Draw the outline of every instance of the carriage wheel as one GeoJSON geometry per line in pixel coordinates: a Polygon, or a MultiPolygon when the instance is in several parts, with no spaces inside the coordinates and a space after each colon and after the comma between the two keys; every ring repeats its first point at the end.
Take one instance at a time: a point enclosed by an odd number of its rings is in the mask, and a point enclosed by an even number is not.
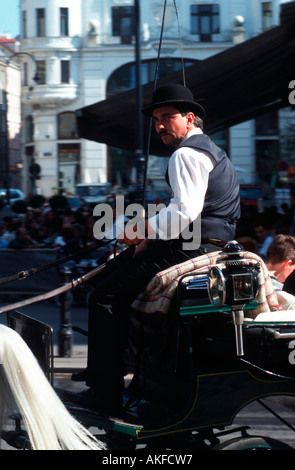
{"type": "Polygon", "coordinates": [[[242,437],[229,440],[219,445],[215,446],[212,450],[242,450],[246,451],[253,450],[295,450],[291,446],[275,439],[263,436],[250,436],[248,437],[242,437]]]}

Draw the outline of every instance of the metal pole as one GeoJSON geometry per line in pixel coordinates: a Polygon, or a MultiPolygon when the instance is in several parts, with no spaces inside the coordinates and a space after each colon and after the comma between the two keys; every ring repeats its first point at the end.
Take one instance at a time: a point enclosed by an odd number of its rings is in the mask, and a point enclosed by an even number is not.
{"type": "MultiPolygon", "coordinates": [[[[61,294],[61,322],[58,341],[59,351],[59,357],[72,357],[73,332],[71,322],[71,293],[69,289],[61,294]]],[[[64,274],[64,286],[70,282],[71,275],[71,271],[65,267],[64,274]]]]}
{"type": "Polygon", "coordinates": [[[143,152],[143,121],[141,109],[142,109],[142,94],[141,71],[141,26],[140,11],[139,0],[134,0],[135,16],[135,28],[136,46],[135,50],[136,56],[136,91],[137,113],[137,136],[136,157],[137,179],[137,186],[138,202],[143,203],[144,197],[144,187],[145,183],[144,178],[144,168],[145,158],[143,152]]]}

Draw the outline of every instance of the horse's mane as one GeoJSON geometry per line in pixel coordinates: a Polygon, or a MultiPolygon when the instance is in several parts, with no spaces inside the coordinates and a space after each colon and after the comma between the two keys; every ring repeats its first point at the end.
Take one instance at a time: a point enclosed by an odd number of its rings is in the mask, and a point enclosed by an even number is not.
{"type": "Polygon", "coordinates": [[[99,442],[79,423],[72,417],[53,389],[40,367],[34,355],[19,335],[13,330],[0,324],[0,430],[2,429],[8,415],[16,406],[23,418],[25,427],[28,433],[32,450],[63,450],[104,449],[103,445],[99,442]]]}

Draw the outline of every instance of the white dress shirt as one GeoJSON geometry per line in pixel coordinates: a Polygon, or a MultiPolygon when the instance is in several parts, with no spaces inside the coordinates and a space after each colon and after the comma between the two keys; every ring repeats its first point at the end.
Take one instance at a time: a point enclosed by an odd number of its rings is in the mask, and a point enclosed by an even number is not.
{"type": "MultiPolygon", "coordinates": [[[[181,147],[174,152],[170,158],[168,167],[169,181],[173,194],[168,206],[164,208],[156,215],[149,219],[149,224],[160,239],[170,239],[177,238],[182,231],[201,214],[203,208],[205,196],[208,185],[209,173],[214,169],[214,158],[207,152],[198,150],[188,147],[181,147]]],[[[182,143],[194,134],[202,134],[202,129],[196,128],[189,132],[182,141],[182,143]]]]}

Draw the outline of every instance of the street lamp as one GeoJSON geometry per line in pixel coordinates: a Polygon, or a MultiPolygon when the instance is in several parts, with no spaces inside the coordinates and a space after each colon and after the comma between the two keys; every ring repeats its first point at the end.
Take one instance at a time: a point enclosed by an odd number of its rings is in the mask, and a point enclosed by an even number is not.
{"type": "Polygon", "coordinates": [[[20,51],[22,52],[17,52],[12,55],[12,57],[11,55],[7,61],[7,66],[11,62],[14,57],[22,55],[25,55],[29,57],[34,61],[36,68],[35,74],[33,78],[33,79],[38,85],[38,83],[40,80],[40,76],[38,75],[38,71],[37,62],[34,56],[31,54],[27,52],[24,52],[20,51]]]}
{"type": "MultiPolygon", "coordinates": [[[[8,73],[6,73],[6,97],[7,95],[6,104],[6,138],[5,136],[6,142],[6,179],[5,183],[7,204],[9,205],[10,175],[10,169],[9,146],[9,128],[8,121],[9,123],[8,104],[8,92],[7,94],[8,88],[8,73]]],[[[16,57],[23,55],[30,57],[34,61],[36,68],[35,73],[33,77],[33,81],[38,84],[40,80],[40,76],[38,74],[38,69],[37,62],[34,56],[30,53],[20,51],[22,52],[15,52],[7,59],[6,63],[8,67],[12,60],[16,57]]]]}

